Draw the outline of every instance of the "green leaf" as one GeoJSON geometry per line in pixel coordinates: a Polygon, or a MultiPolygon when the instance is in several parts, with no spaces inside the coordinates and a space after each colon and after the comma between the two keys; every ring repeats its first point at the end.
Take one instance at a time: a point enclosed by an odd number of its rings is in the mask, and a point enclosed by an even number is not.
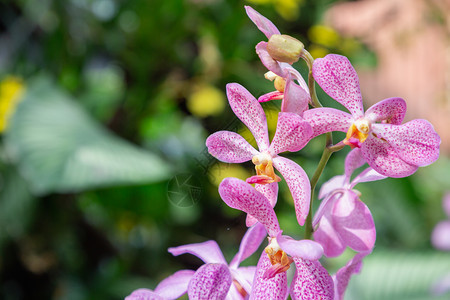
{"type": "Polygon", "coordinates": [[[29,82],[24,98],[17,108],[5,137],[5,142],[8,152],[12,158],[17,163],[22,174],[30,183],[33,191],[38,194],[43,194],[51,192],[74,192],[104,186],[139,184],[163,180],[169,177],[170,173],[168,165],[157,156],[115,136],[93,120],[80,106],[67,95],[58,89],[47,78],[39,77],[29,82]]]}

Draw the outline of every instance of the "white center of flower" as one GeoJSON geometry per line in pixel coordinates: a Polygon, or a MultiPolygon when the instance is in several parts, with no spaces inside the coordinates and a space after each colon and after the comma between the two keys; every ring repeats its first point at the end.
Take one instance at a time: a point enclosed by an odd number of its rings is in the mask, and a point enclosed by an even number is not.
{"type": "Polygon", "coordinates": [[[264,76],[267,80],[273,81],[278,75],[277,75],[271,71],[269,71],[265,73],[264,76]]]}
{"type": "Polygon", "coordinates": [[[256,155],[252,158],[252,162],[256,165],[266,165],[270,162],[272,161],[272,157],[267,153],[261,153],[257,155],[256,155]]]}
{"type": "Polygon", "coordinates": [[[362,118],[364,119],[360,119],[354,122],[354,124],[358,130],[359,131],[364,134],[368,134],[371,128],[371,123],[369,120],[362,118]]]}

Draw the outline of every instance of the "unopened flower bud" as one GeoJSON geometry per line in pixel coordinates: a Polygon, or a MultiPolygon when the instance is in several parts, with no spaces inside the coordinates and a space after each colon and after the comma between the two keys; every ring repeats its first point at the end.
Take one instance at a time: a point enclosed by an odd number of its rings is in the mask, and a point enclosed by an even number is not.
{"type": "Polygon", "coordinates": [[[299,60],[299,58],[304,47],[303,43],[296,39],[288,35],[273,34],[270,38],[267,46],[267,50],[271,57],[276,60],[280,62],[285,62],[291,64],[299,60]]]}

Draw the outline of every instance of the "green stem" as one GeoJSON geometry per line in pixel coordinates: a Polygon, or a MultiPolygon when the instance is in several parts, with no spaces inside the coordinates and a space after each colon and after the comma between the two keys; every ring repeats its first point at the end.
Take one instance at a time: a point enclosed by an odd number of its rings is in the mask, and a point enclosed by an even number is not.
{"type": "Polygon", "coordinates": [[[309,52],[305,49],[303,49],[301,55],[300,55],[305,61],[306,62],[309,69],[308,80],[308,85],[311,98],[312,106],[316,108],[318,107],[322,107],[322,106],[317,96],[315,86],[315,81],[313,77],[312,70],[314,59],[309,52]]]}

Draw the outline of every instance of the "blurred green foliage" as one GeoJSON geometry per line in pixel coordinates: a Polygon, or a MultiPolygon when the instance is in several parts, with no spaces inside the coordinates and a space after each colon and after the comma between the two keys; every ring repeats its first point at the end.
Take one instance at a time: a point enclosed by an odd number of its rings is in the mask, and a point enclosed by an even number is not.
{"type": "MultiPolygon", "coordinates": [[[[0,299],[121,299],[138,287],[154,288],[160,280],[182,268],[196,269],[201,263],[197,258],[187,255],[175,258],[167,252],[167,247],[216,239],[228,260],[234,255],[245,229],[244,215],[229,208],[219,198],[216,184],[223,176],[244,176],[253,169],[249,163],[237,169],[218,164],[205,150],[204,141],[209,134],[218,130],[243,131],[242,126],[224,103],[226,82],[239,82],[257,96],[274,89],[272,84],[263,78],[265,70],[255,54],[254,46],[265,38],[247,18],[243,6],[250,3],[236,0],[133,0],[70,0],[62,1],[2,0],[0,6],[0,78],[11,74],[23,78],[26,91],[0,141],[0,299]],[[208,110],[197,110],[217,102],[208,110]]],[[[444,217],[440,205],[441,196],[450,186],[447,177],[450,162],[444,157],[433,166],[422,169],[409,179],[393,179],[358,186],[375,219],[378,235],[376,251],[384,249],[387,259],[396,258],[392,251],[417,251],[422,262],[436,255],[430,250],[429,235],[434,225],[444,217]]],[[[373,66],[377,60],[360,42],[343,38],[321,24],[322,14],[333,1],[295,1],[296,13],[288,14],[277,6],[281,16],[274,9],[275,1],[261,1],[255,8],[272,20],[283,32],[292,34],[323,55],[330,51],[345,54],[354,62],[373,66]]],[[[282,228],[290,235],[299,238],[303,235],[295,219],[292,200],[286,185],[282,182],[277,210],[282,228]]],[[[299,153],[288,155],[303,166],[309,175],[313,173],[321,154],[323,139],[318,137],[299,153]]],[[[343,171],[344,150],[334,155],[321,179],[320,183],[343,171]]],[[[366,299],[364,294],[358,294],[358,284],[373,288],[382,284],[376,281],[356,284],[351,290],[355,299],[366,299]]],[[[339,106],[319,90],[319,96],[327,106],[339,106]]],[[[335,269],[344,261],[324,262],[335,269]]],[[[276,110],[280,104],[266,104],[265,108],[276,110]]],[[[243,264],[255,264],[257,257],[252,257],[243,264]]],[[[369,299],[388,299],[385,293],[369,299]]],[[[306,65],[299,65],[301,72],[305,75],[306,65]]],[[[401,281],[402,276],[391,278],[401,281]]]]}

